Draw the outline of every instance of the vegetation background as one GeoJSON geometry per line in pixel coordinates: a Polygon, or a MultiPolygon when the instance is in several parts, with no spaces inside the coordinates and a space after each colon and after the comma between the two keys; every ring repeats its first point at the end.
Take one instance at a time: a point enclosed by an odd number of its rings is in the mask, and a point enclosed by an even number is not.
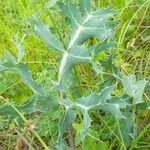
{"type": "MultiPolygon", "coordinates": [[[[126,74],[131,73],[129,74],[135,73],[140,79],[144,78],[148,80],[150,79],[150,0],[93,0],[93,4],[95,8],[114,7],[117,13],[116,18],[119,22],[119,26],[116,35],[117,45],[115,55],[116,60],[115,63],[120,69],[120,70],[126,74]]],[[[0,58],[2,58],[6,48],[15,56],[17,56],[17,50],[13,42],[14,38],[18,32],[20,37],[29,30],[28,26],[24,24],[25,20],[37,13],[39,13],[39,19],[52,28],[53,26],[49,13],[49,9],[43,8],[43,3],[49,2],[49,0],[0,0],[0,58]]],[[[32,35],[28,35],[23,42],[26,50],[25,55],[24,62],[28,62],[33,73],[33,77],[38,82],[44,82],[44,78],[55,76],[55,70],[58,68],[57,63],[58,57],[55,52],[49,52],[42,41],[42,40],[32,35]]],[[[18,76],[13,74],[0,74],[0,106],[4,103],[3,97],[9,98],[14,103],[18,104],[25,101],[32,93],[29,89],[22,84],[18,76]]],[[[13,123],[7,127],[0,126],[0,149],[12,149],[12,147],[17,150],[22,146],[21,140],[26,140],[27,138],[30,142],[29,145],[33,144],[38,147],[40,147],[35,137],[30,135],[25,129],[20,130],[13,123]]],[[[47,144],[51,143],[51,134],[54,134],[50,126],[46,126],[60,115],[57,113],[49,120],[49,114],[43,116],[36,114],[32,119],[40,136],[44,139],[47,144]]],[[[101,132],[106,132],[104,139],[110,136],[110,140],[105,142],[103,145],[103,149],[112,149],[118,145],[117,136],[113,140],[111,137],[113,130],[116,126],[111,119],[109,120],[103,120],[103,124],[101,126],[101,132]]],[[[136,142],[136,149],[141,149],[146,150],[150,149],[150,125],[143,128],[144,131],[141,136],[136,142]]],[[[89,89],[95,87],[97,82],[91,75],[91,73],[86,66],[81,72],[82,79],[80,87],[89,89]]],[[[147,116],[150,113],[146,111],[137,116],[137,120],[141,120],[147,116]]],[[[55,18],[58,26],[65,30],[66,30],[65,24],[62,24],[59,17],[55,18]]],[[[150,93],[150,88],[148,85],[144,98],[149,101],[150,93]]],[[[92,144],[96,144],[89,140],[88,144],[91,149],[96,149],[92,144]]],[[[50,11],[54,14],[51,14],[55,16],[55,11],[50,11]]]]}

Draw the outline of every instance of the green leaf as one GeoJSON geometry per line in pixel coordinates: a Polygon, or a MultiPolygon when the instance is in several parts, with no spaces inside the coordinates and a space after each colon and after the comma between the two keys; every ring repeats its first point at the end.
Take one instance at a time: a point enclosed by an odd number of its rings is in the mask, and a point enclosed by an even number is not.
{"type": "Polygon", "coordinates": [[[127,118],[122,118],[119,120],[121,132],[123,139],[126,145],[130,145],[132,141],[136,136],[135,132],[135,128],[134,126],[135,124],[134,119],[135,115],[134,117],[131,113],[130,115],[130,111],[129,107],[124,111],[126,111],[125,113],[125,117],[127,118]]]}
{"type": "Polygon", "coordinates": [[[11,53],[7,50],[5,50],[5,61],[9,62],[13,64],[15,64],[15,59],[11,53]]]}
{"type": "MultiPolygon", "coordinates": [[[[9,121],[13,121],[12,120],[19,117],[18,113],[13,109],[11,105],[8,104],[4,105],[4,106],[0,108],[0,115],[6,116],[4,115],[9,116],[9,121]]],[[[35,101],[35,97],[33,97],[35,96],[31,97],[31,99],[27,101],[28,102],[24,104],[19,106],[15,106],[18,110],[22,112],[23,114],[25,113],[29,114],[28,113],[30,114],[31,112],[35,112],[38,110],[34,108],[32,108],[35,101]]]]}
{"type": "Polygon", "coordinates": [[[64,104],[65,110],[64,114],[61,120],[61,122],[59,128],[58,144],[58,148],[59,150],[63,150],[64,148],[65,143],[64,142],[63,137],[64,131],[65,133],[75,119],[76,118],[76,114],[75,110],[71,109],[73,108],[71,102],[66,99],[63,104],[64,104]]]}
{"type": "Polygon", "coordinates": [[[79,6],[80,12],[82,12],[82,15],[84,15],[88,14],[91,10],[91,1],[89,0],[80,0],[79,3],[80,8],[79,6]]]}
{"type": "Polygon", "coordinates": [[[67,50],[64,49],[61,43],[51,32],[46,26],[35,18],[35,17],[29,20],[34,26],[34,30],[37,34],[39,36],[44,40],[48,47],[48,48],[56,50],[63,52],[62,60],[61,60],[59,68],[58,79],[59,82],[63,80],[64,82],[70,76],[70,72],[74,65],[79,64],[86,64],[88,63],[92,65],[97,72],[98,74],[98,67],[96,70],[96,67],[92,61],[94,55],[101,51],[109,49],[112,45],[109,39],[108,38],[112,35],[114,28],[114,21],[110,21],[109,18],[113,16],[114,16],[114,11],[111,9],[106,9],[100,10],[93,12],[91,12],[91,5],[89,0],[80,0],[80,5],[74,4],[69,0],[68,2],[68,0],[64,2],[66,3],[59,3],[60,8],[61,8],[64,15],[64,16],[69,17],[72,23],[72,25],[73,29],[71,38],[68,44],[67,50]],[[84,41],[93,36],[98,38],[102,40],[102,42],[98,44],[93,46],[87,50],[87,48],[83,45],[78,45],[83,43],[84,41]]]}
{"type": "Polygon", "coordinates": [[[44,90],[41,85],[38,84],[34,81],[33,81],[31,72],[29,71],[28,64],[18,64],[17,67],[18,71],[19,70],[22,81],[30,88],[36,93],[41,95],[44,94],[44,90]]]}
{"type": "Polygon", "coordinates": [[[128,106],[132,106],[127,102],[129,99],[130,98],[123,95],[120,96],[114,97],[112,97],[109,101],[109,103],[116,104],[118,104],[120,108],[126,108],[128,106]]]}
{"type": "Polygon", "coordinates": [[[34,17],[30,19],[30,21],[34,26],[34,30],[37,35],[43,39],[50,50],[52,49],[53,50],[57,50],[63,52],[64,52],[64,49],[61,43],[51,32],[48,28],[47,26],[46,26],[36,18],[34,17]]]}
{"type": "Polygon", "coordinates": [[[122,83],[125,91],[129,96],[134,98],[134,104],[142,103],[143,102],[142,98],[144,93],[144,90],[146,86],[147,82],[146,80],[142,80],[138,81],[137,82],[136,77],[135,75],[131,75],[129,76],[124,76],[122,79],[122,83]]]}
{"type": "Polygon", "coordinates": [[[111,41],[108,39],[107,39],[102,42],[98,43],[98,44],[91,47],[90,50],[93,55],[99,54],[98,53],[103,51],[106,50],[107,50],[113,47],[114,46],[114,42],[113,44],[112,39],[111,41]]]}
{"type": "MultiPolygon", "coordinates": [[[[114,10],[110,9],[99,10],[95,12],[91,12],[90,4],[89,0],[84,1],[82,0],[80,1],[80,5],[79,6],[74,4],[69,0],[68,0],[64,2],[66,3],[60,3],[59,5],[63,12],[64,16],[69,17],[71,21],[73,30],[71,38],[68,44],[68,54],[67,52],[63,54],[62,60],[60,64],[59,71],[59,80],[61,80],[61,78],[66,77],[69,72],[74,64],[83,63],[89,63],[93,64],[92,61],[93,56],[99,52],[106,49],[109,49],[111,44],[108,44],[108,37],[111,36],[114,29],[114,27],[112,24],[113,20],[111,23],[109,20],[110,17],[114,15],[114,10]],[[99,39],[104,40],[103,42],[97,45],[94,45],[90,50],[86,50],[83,45],[79,45],[81,44],[89,38],[94,36],[98,38],[99,39]],[[73,55],[72,56],[72,57],[69,56],[73,55]],[[87,58],[88,55],[88,60],[87,58]]],[[[95,65],[94,68],[95,70],[95,65]]]]}
{"type": "Polygon", "coordinates": [[[0,62],[0,72],[1,72],[7,69],[7,67],[3,66],[2,62],[0,62]]]}
{"type": "Polygon", "coordinates": [[[68,17],[71,21],[72,27],[73,28],[72,31],[71,39],[68,45],[68,48],[70,48],[74,46],[75,45],[82,44],[86,40],[91,37],[95,37],[99,39],[103,40],[112,35],[113,35],[114,23],[113,21],[109,21],[109,18],[113,16],[114,15],[114,11],[111,9],[106,9],[98,10],[94,12],[91,12],[89,0],[84,0],[86,1],[81,0],[80,3],[81,5],[79,6],[75,4],[73,4],[70,0],[66,0],[65,3],[60,3],[59,5],[64,15],[64,16],[68,17]]]}
{"type": "Polygon", "coordinates": [[[64,104],[65,110],[64,114],[62,118],[62,120],[60,124],[60,135],[64,135],[63,134],[68,128],[74,120],[76,116],[76,112],[71,108],[73,108],[71,103],[69,103],[71,102],[66,99],[63,104],[64,104]]]}
{"type": "Polygon", "coordinates": [[[96,53],[101,52],[101,51],[109,49],[112,45],[112,43],[108,43],[109,41],[110,40],[106,40],[101,43],[92,47],[93,48],[88,49],[84,48],[86,47],[82,45],[76,45],[69,49],[67,50],[70,52],[65,52],[62,58],[59,68],[59,80],[60,82],[62,78],[63,80],[67,79],[70,74],[70,72],[74,65],[79,64],[91,64],[94,70],[98,73],[100,72],[96,65],[96,63],[92,60],[96,53]]]}
{"type": "MultiPolygon", "coordinates": [[[[24,52],[25,48],[21,45],[26,36],[26,34],[24,34],[24,35],[19,42],[18,35],[20,33],[17,33],[15,38],[14,41],[15,44],[18,50],[18,52],[17,63],[21,62],[24,55],[24,52]]],[[[17,62],[16,61],[12,54],[7,50],[5,50],[5,61],[13,63],[13,64],[17,62]]]]}
{"type": "Polygon", "coordinates": [[[81,137],[83,142],[85,138],[87,133],[88,128],[91,126],[91,121],[92,121],[89,114],[91,112],[99,110],[103,110],[104,112],[108,112],[112,114],[115,118],[124,118],[124,117],[120,109],[123,108],[125,108],[128,104],[126,103],[126,99],[122,100],[122,102],[119,101],[119,98],[117,101],[113,101],[112,103],[113,97],[111,96],[113,89],[114,91],[114,86],[109,86],[111,87],[105,87],[101,92],[97,94],[98,93],[93,93],[90,95],[86,97],[81,97],[83,98],[78,99],[78,101],[74,103],[74,106],[70,101],[70,105],[69,108],[73,109],[73,107],[77,108],[82,112],[83,116],[84,127],[83,127],[81,131],[81,137]]]}
{"type": "MultiPolygon", "coordinates": [[[[147,82],[146,80],[142,80],[138,81],[137,82],[136,77],[135,75],[131,75],[129,76],[124,76],[122,79],[122,84],[126,93],[131,97],[134,98],[133,101],[133,105],[136,104],[139,106],[141,105],[142,102],[142,105],[144,101],[142,99],[147,82]]],[[[131,106],[126,108],[125,113],[125,117],[127,118],[123,118],[119,121],[120,123],[121,132],[124,142],[128,145],[130,145],[132,141],[136,136],[135,130],[135,126],[134,117],[136,116],[131,115],[131,112],[130,112],[132,108],[131,106]]]]}
{"type": "Polygon", "coordinates": [[[42,95],[43,93],[44,95],[44,90],[41,85],[38,84],[34,81],[33,80],[32,75],[30,71],[27,63],[25,64],[20,62],[22,59],[24,55],[24,47],[20,45],[23,41],[26,35],[23,36],[20,42],[18,42],[18,33],[16,36],[15,43],[18,49],[18,57],[17,62],[10,52],[6,50],[5,55],[5,61],[4,63],[0,62],[0,72],[5,71],[11,71],[15,72],[20,75],[22,82],[24,82],[34,93],[42,95]]]}
{"type": "Polygon", "coordinates": [[[41,95],[42,94],[44,94],[44,89],[32,79],[32,75],[28,67],[28,64],[19,63],[15,64],[14,63],[12,64],[11,62],[7,62],[2,64],[1,63],[0,69],[1,67],[0,71],[14,71],[20,75],[22,82],[23,82],[34,92],[41,95]]]}
{"type": "Polygon", "coordinates": [[[64,139],[63,141],[63,137],[64,131],[65,133],[70,126],[74,120],[76,116],[76,112],[73,110],[69,109],[68,108],[65,112],[61,121],[62,121],[59,127],[59,131],[58,142],[58,148],[59,150],[63,149],[63,148],[65,144],[64,139]]]}
{"type": "Polygon", "coordinates": [[[14,42],[18,50],[18,54],[17,61],[18,63],[21,62],[24,55],[25,48],[22,46],[22,42],[23,42],[26,36],[26,35],[25,33],[19,42],[18,34],[19,36],[19,34],[18,32],[15,38],[14,42]]]}
{"type": "Polygon", "coordinates": [[[99,110],[103,110],[103,111],[111,113],[115,118],[123,118],[123,116],[120,110],[120,106],[117,102],[115,103],[109,103],[108,101],[112,98],[111,95],[112,92],[114,88],[114,86],[109,86],[111,87],[105,87],[99,94],[93,93],[87,97],[84,97],[80,99],[79,100],[76,104],[79,108],[83,114],[84,122],[84,127],[81,132],[82,138],[84,141],[84,137],[85,139],[87,129],[89,128],[91,124],[91,120],[89,114],[89,112],[99,110]]]}
{"type": "MultiPolygon", "coordinates": [[[[14,105],[14,106],[21,114],[25,115],[30,114],[36,112],[44,112],[53,110],[59,105],[58,102],[51,97],[49,96],[43,96],[35,95],[33,96],[27,100],[28,101],[21,105],[14,105]]],[[[10,104],[8,104],[4,105],[4,106],[0,108],[0,116],[9,116],[9,121],[11,121],[17,118],[20,118],[19,114],[18,114],[10,104]]]]}
{"type": "Polygon", "coordinates": [[[92,67],[93,69],[96,73],[98,75],[102,72],[102,68],[101,70],[99,66],[101,65],[97,60],[96,62],[92,62],[92,67]]]}
{"type": "Polygon", "coordinates": [[[70,71],[75,64],[81,64],[90,63],[91,61],[91,57],[90,57],[91,55],[89,51],[87,50],[82,46],[75,46],[69,49],[70,50],[68,54],[68,52],[65,52],[61,61],[59,68],[59,81],[63,78],[65,79],[66,78],[70,75],[70,73],[69,75],[70,71]]]}

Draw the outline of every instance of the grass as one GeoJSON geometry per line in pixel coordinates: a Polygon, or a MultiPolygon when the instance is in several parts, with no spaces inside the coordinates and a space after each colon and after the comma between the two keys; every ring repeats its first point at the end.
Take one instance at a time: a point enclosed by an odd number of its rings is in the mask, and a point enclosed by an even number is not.
{"type": "MultiPolygon", "coordinates": [[[[116,64],[124,74],[136,73],[141,78],[145,78],[149,81],[150,67],[150,56],[149,52],[150,42],[150,22],[149,24],[150,16],[150,0],[128,0],[130,1],[122,0],[93,0],[93,4],[95,8],[110,7],[114,7],[117,12],[116,18],[119,19],[120,24],[116,36],[117,45],[116,52],[116,64]]],[[[20,36],[27,32],[28,34],[29,27],[23,24],[26,20],[33,15],[37,14],[44,23],[50,26],[56,26],[50,16],[50,13],[48,9],[42,7],[42,3],[48,2],[45,0],[10,0],[0,0],[0,57],[2,57],[4,53],[4,49],[8,49],[16,56],[17,51],[12,40],[18,31],[20,36]]],[[[34,74],[34,78],[39,82],[44,82],[43,78],[48,77],[55,77],[55,71],[58,65],[57,61],[58,57],[55,52],[49,52],[41,40],[29,34],[23,44],[26,48],[26,53],[24,61],[28,61],[34,74]]],[[[0,127],[0,139],[2,141],[0,147],[6,147],[6,149],[12,149],[11,144],[16,149],[21,146],[21,143],[15,142],[20,140],[27,141],[29,145],[40,146],[37,141],[41,141],[42,145],[47,148],[43,140],[50,145],[56,140],[51,138],[56,136],[51,130],[46,128],[47,125],[46,118],[38,114],[37,119],[33,118],[33,123],[37,123],[37,131],[35,134],[31,135],[26,126],[22,129],[17,129],[14,123],[7,127],[0,127]],[[18,131],[17,135],[13,133],[14,129],[18,131]],[[38,120],[42,120],[42,122],[38,122],[38,120]],[[44,135],[46,132],[46,138],[44,135]],[[44,140],[49,139],[50,141],[44,140]]],[[[6,74],[2,74],[0,77],[0,93],[2,97],[7,97],[11,102],[20,103],[26,99],[31,93],[31,92],[28,88],[23,86],[17,75],[11,74],[14,76],[13,81],[10,75],[6,74]],[[5,76],[9,80],[3,80],[5,76]]],[[[114,132],[117,126],[110,117],[107,121],[101,117],[103,124],[98,121],[96,129],[100,129],[100,133],[98,132],[89,137],[95,137],[97,141],[102,132],[107,134],[103,137],[104,141],[109,137],[109,144],[107,141],[100,144],[106,149],[112,149],[115,147],[122,147],[123,143],[120,138],[114,132]],[[115,137],[115,140],[112,138],[115,137]]],[[[83,67],[77,66],[77,69],[81,69],[79,76],[81,75],[82,79],[80,82],[80,86],[81,90],[87,89],[90,90],[94,90],[97,85],[95,80],[92,76],[92,73],[87,66],[83,67]]],[[[133,144],[131,148],[144,149],[142,150],[150,149],[150,126],[148,123],[133,144]]],[[[147,111],[143,114],[139,114],[136,118],[137,122],[141,122],[148,112],[147,111]]],[[[150,93],[150,89],[148,85],[144,99],[149,102],[150,93]]],[[[61,24],[59,18],[55,18],[58,23],[58,28],[61,24]]],[[[0,97],[0,103],[3,104],[4,100],[0,97]]],[[[58,120],[54,118],[49,119],[57,122],[58,120]]],[[[51,11],[53,17],[55,12],[51,11]]],[[[64,24],[64,30],[67,30],[64,24]]],[[[90,141],[92,146],[93,143],[90,141]]],[[[57,119],[57,114],[55,114],[57,119]]]]}

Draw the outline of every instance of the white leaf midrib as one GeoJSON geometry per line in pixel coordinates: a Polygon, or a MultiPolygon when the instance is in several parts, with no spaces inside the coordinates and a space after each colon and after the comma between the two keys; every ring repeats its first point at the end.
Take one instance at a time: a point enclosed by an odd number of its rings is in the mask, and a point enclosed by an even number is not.
{"type": "Polygon", "coordinates": [[[63,55],[61,63],[59,67],[59,75],[58,79],[60,82],[63,72],[63,71],[65,67],[69,54],[70,53],[64,52],[64,55],[63,55]]]}
{"type": "Polygon", "coordinates": [[[65,69],[68,58],[71,56],[74,58],[86,60],[89,60],[90,62],[91,58],[90,57],[86,57],[78,56],[71,54],[67,52],[64,52],[64,54],[61,61],[59,68],[59,75],[58,80],[60,81],[63,74],[64,70],[65,69]]]}
{"type": "Polygon", "coordinates": [[[86,18],[80,26],[78,23],[78,28],[75,34],[71,39],[69,43],[68,49],[72,47],[76,42],[79,36],[84,29],[84,24],[89,21],[89,18],[90,20],[93,16],[91,14],[87,14],[87,17],[86,18]]]}
{"type": "MultiPolygon", "coordinates": [[[[68,49],[70,49],[72,46],[73,48],[73,46],[76,42],[79,36],[84,29],[84,24],[89,21],[92,17],[92,15],[91,14],[87,14],[87,17],[86,18],[80,26],[78,23],[78,28],[75,34],[71,39],[69,43],[68,49]]],[[[64,55],[63,55],[61,63],[59,69],[59,75],[58,79],[60,82],[63,72],[63,71],[65,68],[66,63],[68,58],[70,54],[66,52],[64,52],[64,55]]],[[[77,56],[71,55],[74,57],[82,59],[85,59],[84,57],[77,56]]],[[[90,61],[90,58],[89,57],[86,57],[86,60],[88,58],[90,61]]]]}

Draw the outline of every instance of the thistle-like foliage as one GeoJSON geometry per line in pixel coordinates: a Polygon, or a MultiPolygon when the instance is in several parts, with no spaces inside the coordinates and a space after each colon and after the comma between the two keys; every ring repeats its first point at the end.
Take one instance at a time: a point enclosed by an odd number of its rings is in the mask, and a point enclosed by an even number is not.
{"type": "MultiPolygon", "coordinates": [[[[123,92],[120,96],[115,96],[114,93],[115,88],[117,88],[117,84],[106,85],[101,87],[100,92],[93,92],[87,96],[80,97],[75,97],[75,100],[72,101],[71,96],[69,95],[65,85],[68,78],[71,74],[72,68],[77,64],[89,64],[95,69],[95,65],[98,64],[94,62],[94,56],[95,56],[102,51],[112,48],[112,44],[111,40],[114,38],[114,34],[116,23],[113,19],[114,15],[114,10],[110,8],[93,11],[92,6],[89,0],[80,0],[79,4],[75,4],[70,0],[66,0],[63,2],[59,2],[58,5],[64,17],[70,19],[70,25],[71,31],[69,40],[67,39],[67,43],[65,47],[62,41],[53,34],[50,29],[35,17],[30,18],[30,22],[34,28],[34,32],[42,39],[50,50],[54,50],[61,54],[61,58],[60,63],[58,70],[58,85],[62,85],[64,92],[61,97],[61,101],[57,101],[58,97],[51,97],[53,91],[47,90],[39,84],[32,80],[32,76],[27,63],[22,63],[22,59],[24,54],[24,48],[21,44],[23,39],[19,42],[17,41],[15,42],[18,49],[18,56],[17,60],[6,50],[5,61],[0,63],[0,72],[7,71],[14,71],[20,75],[22,82],[32,90],[34,94],[26,103],[21,106],[15,106],[23,115],[30,114],[37,111],[42,112],[53,110],[61,111],[64,115],[60,117],[60,123],[58,139],[58,149],[62,150],[67,148],[65,142],[64,138],[64,134],[75,120],[78,120],[78,114],[81,114],[82,117],[80,118],[83,123],[82,129],[80,130],[81,142],[83,142],[88,134],[88,131],[91,126],[92,119],[91,118],[91,112],[103,111],[115,118],[120,122],[123,139],[126,144],[130,144],[131,140],[127,140],[132,136],[132,140],[135,136],[134,131],[134,124],[131,113],[125,113],[130,111],[132,106],[143,102],[142,98],[146,84],[147,82],[145,80],[137,81],[135,75],[119,77],[119,85],[123,87],[123,92]],[[87,46],[87,41],[91,38],[96,38],[98,42],[95,44],[87,46]],[[126,123],[129,126],[125,126],[126,123]]],[[[11,121],[12,120],[20,117],[15,110],[8,103],[0,109],[0,115],[8,115],[11,121]]],[[[56,92],[62,92],[59,87],[56,92]]],[[[118,79],[113,78],[116,82],[118,79]]],[[[100,64],[103,65],[104,63],[100,64]]]]}
{"type": "Polygon", "coordinates": [[[109,86],[111,87],[106,87],[103,89],[102,89],[100,93],[93,93],[90,95],[86,97],[83,97],[79,99],[76,100],[78,101],[73,104],[75,105],[72,105],[70,100],[68,99],[64,101],[64,106],[65,104],[66,109],[72,109],[70,110],[77,108],[82,112],[83,116],[84,127],[83,128],[81,131],[82,140],[84,140],[86,136],[86,132],[87,130],[91,125],[91,119],[89,115],[89,113],[95,111],[100,110],[104,110],[102,111],[107,112],[113,115],[114,117],[119,118],[124,118],[123,114],[121,113],[120,108],[123,108],[127,106],[128,105],[125,99],[117,98],[119,99],[115,102],[112,101],[113,97],[111,95],[114,89],[114,86],[109,86]],[[70,104],[69,106],[68,108],[68,104],[70,104]],[[125,105],[122,105],[123,104],[125,105]]]}
{"type": "Polygon", "coordinates": [[[147,84],[147,81],[146,80],[136,81],[136,76],[134,75],[129,75],[131,76],[126,76],[122,78],[122,83],[125,91],[129,96],[134,98],[134,104],[142,103],[143,102],[142,98],[146,84],[147,84]]]}
{"type": "Polygon", "coordinates": [[[71,2],[66,0],[64,5],[64,3],[60,3],[60,7],[64,15],[65,16],[69,18],[71,22],[72,30],[71,38],[68,44],[68,49],[76,45],[80,45],[84,43],[88,38],[93,37],[95,37],[102,40],[106,39],[107,37],[112,35],[113,34],[114,22],[109,20],[110,18],[110,17],[114,16],[114,10],[112,9],[105,9],[99,10],[92,12],[91,5],[89,0],[80,0],[80,2],[79,6],[77,5],[75,5],[71,2]]]}
{"type": "MultiPolygon", "coordinates": [[[[39,85],[35,82],[33,81],[31,72],[29,71],[28,64],[24,64],[20,62],[15,61],[15,59],[7,50],[5,56],[5,62],[2,64],[1,62],[0,66],[0,71],[12,71],[10,70],[14,71],[20,75],[22,81],[31,89],[32,89],[33,92],[37,94],[44,94],[44,89],[39,85]]],[[[18,56],[18,60],[20,59],[18,56]]]]}
{"type": "Polygon", "coordinates": [[[51,32],[46,26],[35,18],[32,18],[31,21],[34,25],[36,34],[43,39],[47,45],[49,49],[57,50],[58,51],[62,53],[62,59],[60,63],[59,70],[59,74],[58,79],[59,81],[63,80],[70,75],[70,71],[75,64],[90,63],[92,64],[92,60],[94,55],[99,51],[106,50],[104,49],[110,45],[110,37],[113,36],[115,24],[115,21],[111,21],[110,18],[114,16],[114,10],[112,9],[105,9],[99,10],[92,12],[91,5],[89,0],[80,0],[80,4],[78,5],[73,4],[70,0],[66,0],[65,3],[59,3],[59,6],[64,16],[69,18],[71,22],[72,32],[70,36],[70,40],[67,43],[67,49],[65,49],[61,43],[51,32]],[[100,44],[94,45],[93,44],[93,48],[87,49],[84,43],[91,37],[94,37],[102,41],[100,44]]]}

